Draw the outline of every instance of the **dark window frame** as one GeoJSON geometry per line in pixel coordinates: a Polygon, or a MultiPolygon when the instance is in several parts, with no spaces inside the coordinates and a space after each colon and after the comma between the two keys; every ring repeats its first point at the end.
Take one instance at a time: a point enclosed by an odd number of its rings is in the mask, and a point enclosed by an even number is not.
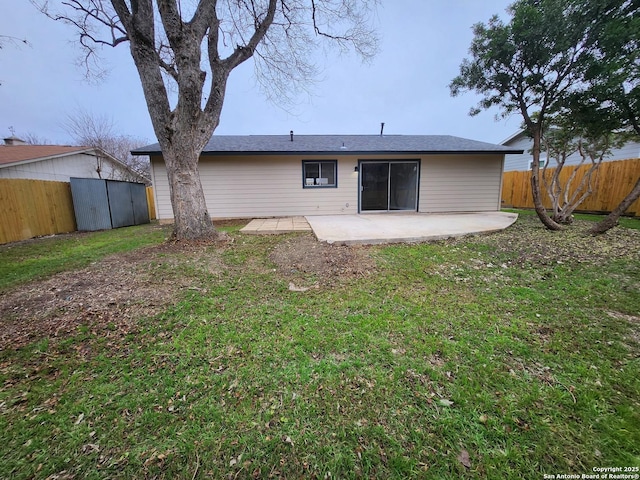
{"type": "MultiPolygon", "coordinates": [[[[313,189],[334,188],[338,187],[338,160],[316,160],[310,159],[308,160],[302,160],[302,187],[305,189],[313,189]],[[325,185],[307,185],[306,180],[306,167],[311,164],[328,164],[332,165],[333,169],[334,177],[334,183],[325,185]]],[[[319,167],[320,170],[323,167],[319,167]]]]}

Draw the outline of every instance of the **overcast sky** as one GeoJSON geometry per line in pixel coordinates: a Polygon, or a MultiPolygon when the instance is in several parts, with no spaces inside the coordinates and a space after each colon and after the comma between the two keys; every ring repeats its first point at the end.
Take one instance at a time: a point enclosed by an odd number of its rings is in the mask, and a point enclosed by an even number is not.
{"type": "MultiPolygon", "coordinates": [[[[377,134],[383,121],[387,134],[446,134],[495,143],[499,143],[520,128],[520,117],[495,120],[496,111],[484,112],[474,117],[467,115],[478,99],[472,92],[453,99],[447,86],[457,74],[460,62],[466,57],[472,37],[471,26],[478,21],[486,22],[494,13],[506,18],[505,9],[512,2],[505,0],[382,0],[377,14],[376,25],[382,40],[379,54],[367,65],[354,56],[320,58],[323,67],[322,78],[312,87],[313,97],[301,97],[292,114],[266,101],[256,84],[251,60],[231,73],[218,134],[287,134],[292,129],[298,134],[377,134]]],[[[117,133],[131,135],[155,142],[139,79],[126,45],[105,49],[102,56],[110,75],[101,82],[86,82],[83,69],[76,65],[79,54],[72,28],[44,17],[26,0],[0,0],[3,4],[0,20],[0,34],[27,40],[29,45],[4,43],[0,55],[0,139],[10,135],[10,126],[18,136],[31,134],[54,143],[69,143],[70,139],[62,124],[67,116],[79,109],[110,117],[116,125],[117,133]]]]}

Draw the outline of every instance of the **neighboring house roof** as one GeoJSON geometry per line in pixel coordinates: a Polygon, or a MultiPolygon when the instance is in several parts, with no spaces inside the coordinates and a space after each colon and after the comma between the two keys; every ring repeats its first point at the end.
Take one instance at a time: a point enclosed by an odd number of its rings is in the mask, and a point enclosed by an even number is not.
{"type": "MultiPolygon", "coordinates": [[[[462,153],[487,154],[493,153],[506,154],[522,153],[522,150],[463,138],[445,135],[294,135],[292,141],[290,135],[268,135],[222,136],[214,135],[202,151],[203,156],[213,155],[248,154],[257,155],[280,154],[353,154],[404,153],[410,154],[423,153],[458,154],[462,153]]],[[[162,153],[158,143],[131,151],[135,155],[158,155],[162,153]]]]}
{"type": "MultiPolygon", "coordinates": [[[[523,154],[508,154],[505,158],[504,171],[512,171],[516,170],[521,171],[531,169],[532,153],[533,140],[526,130],[520,129],[502,142],[503,146],[514,149],[518,148],[522,150],[523,154]]],[[[636,140],[630,140],[623,145],[612,149],[608,155],[603,158],[604,162],[636,158],[640,157],[640,141],[636,140]]],[[[582,158],[578,152],[574,152],[566,158],[564,166],[578,165],[582,162],[582,158]]],[[[549,161],[552,168],[556,162],[551,159],[547,158],[547,152],[543,149],[541,152],[541,161],[549,161]]]]}
{"type": "Polygon", "coordinates": [[[105,157],[124,170],[128,171],[135,177],[149,184],[151,179],[133,170],[127,165],[106,152],[98,148],[82,146],[40,145],[30,145],[18,144],[16,145],[0,145],[0,168],[9,167],[24,164],[42,161],[74,155],[82,154],[105,157]]]}
{"type": "Polygon", "coordinates": [[[0,145],[0,168],[11,165],[36,161],[40,161],[52,158],[76,154],[93,152],[93,149],[88,147],[48,145],[0,145]]]}
{"type": "Polygon", "coordinates": [[[504,146],[508,146],[514,142],[514,141],[523,137],[527,135],[527,131],[524,129],[520,129],[510,136],[501,142],[500,144],[504,146]]]}

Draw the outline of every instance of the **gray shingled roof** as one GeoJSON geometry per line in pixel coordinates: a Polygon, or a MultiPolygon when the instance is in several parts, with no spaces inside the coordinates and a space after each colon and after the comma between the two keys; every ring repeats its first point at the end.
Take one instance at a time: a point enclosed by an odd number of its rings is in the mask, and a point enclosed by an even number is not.
{"type": "MultiPolygon", "coordinates": [[[[516,150],[512,148],[448,135],[294,135],[292,142],[289,135],[258,135],[232,136],[214,135],[203,150],[202,155],[256,154],[363,154],[386,153],[496,153],[507,154],[522,153],[522,150],[516,150]]],[[[152,155],[162,153],[158,143],[131,151],[135,155],[152,155]]]]}

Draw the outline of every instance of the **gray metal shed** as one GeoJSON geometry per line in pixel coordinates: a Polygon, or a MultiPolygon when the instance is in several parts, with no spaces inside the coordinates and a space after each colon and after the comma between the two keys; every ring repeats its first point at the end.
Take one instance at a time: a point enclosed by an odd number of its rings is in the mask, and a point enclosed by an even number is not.
{"type": "Polygon", "coordinates": [[[145,185],[137,183],[100,179],[78,178],[71,178],[70,183],[78,231],[93,231],[149,223],[149,217],[145,185]]]}

